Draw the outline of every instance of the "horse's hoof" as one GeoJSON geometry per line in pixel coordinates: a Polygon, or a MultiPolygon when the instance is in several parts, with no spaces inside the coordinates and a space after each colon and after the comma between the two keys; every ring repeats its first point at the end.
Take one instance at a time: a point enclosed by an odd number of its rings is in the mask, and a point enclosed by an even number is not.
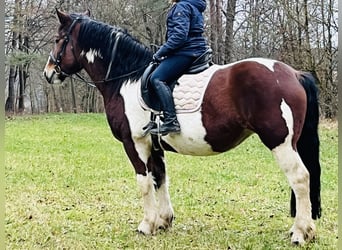
{"type": "Polygon", "coordinates": [[[165,230],[172,226],[172,222],[171,224],[168,220],[166,220],[160,218],[157,223],[158,227],[158,229],[163,230],[165,230]]]}
{"type": "Polygon", "coordinates": [[[155,234],[155,230],[153,226],[144,220],[143,220],[138,227],[137,232],[144,235],[153,235],[155,234]]]}
{"type": "Polygon", "coordinates": [[[142,231],[138,229],[136,229],[136,233],[143,235],[144,235],[146,234],[142,231]]]}
{"type": "Polygon", "coordinates": [[[158,228],[158,229],[165,230],[171,227],[172,227],[172,223],[174,218],[173,214],[166,216],[160,216],[157,222],[158,228]]]}
{"type": "Polygon", "coordinates": [[[291,238],[291,241],[292,245],[299,246],[301,246],[305,244],[305,241],[304,240],[299,238],[294,238],[296,239],[291,238]]]}
{"type": "Polygon", "coordinates": [[[306,229],[296,228],[294,225],[290,231],[291,241],[292,244],[295,245],[299,246],[303,245],[307,242],[309,242],[313,239],[315,238],[315,225],[312,223],[308,226],[304,228],[306,229]]]}

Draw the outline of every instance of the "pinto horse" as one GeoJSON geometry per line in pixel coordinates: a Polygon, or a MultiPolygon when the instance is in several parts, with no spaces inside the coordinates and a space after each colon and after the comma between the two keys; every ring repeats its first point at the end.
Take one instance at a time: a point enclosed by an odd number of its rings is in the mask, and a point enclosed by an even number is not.
{"type": "MultiPolygon", "coordinates": [[[[201,80],[207,83],[199,109],[192,112],[177,114],[181,127],[181,133],[159,136],[161,148],[154,147],[151,136],[144,134],[142,128],[150,121],[150,112],[141,106],[138,99],[139,85],[145,68],[152,61],[152,51],[129,34],[125,30],[91,19],[88,12],[81,14],[68,14],[57,10],[57,15],[60,22],[54,48],[51,52],[44,70],[44,75],[49,83],[61,82],[67,77],[78,73],[82,68],[86,71],[103,96],[107,119],[114,137],[121,141],[128,156],[135,170],[137,181],[142,194],[144,213],[143,219],[137,230],[144,234],[155,234],[156,230],[171,227],[174,215],[168,188],[168,180],[164,158],[164,149],[182,154],[209,156],[227,151],[237,146],[253,133],[257,134],[265,146],[270,149],[279,165],[284,172],[292,190],[291,203],[291,215],[296,218],[290,231],[292,244],[303,244],[315,237],[315,227],[314,220],[321,216],[320,197],[320,176],[318,122],[318,101],[316,84],[317,80],[311,73],[298,71],[280,61],[258,58],[252,58],[226,65],[213,65],[201,74],[201,80]]],[[[181,86],[184,81],[184,76],[178,81],[181,86]]],[[[191,79],[200,79],[196,74],[191,79]]]]}

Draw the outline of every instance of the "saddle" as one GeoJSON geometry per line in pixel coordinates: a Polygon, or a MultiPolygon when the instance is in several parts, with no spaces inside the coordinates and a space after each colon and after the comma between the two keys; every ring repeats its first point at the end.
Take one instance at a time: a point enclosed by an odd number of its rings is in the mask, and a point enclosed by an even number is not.
{"type": "MultiPolygon", "coordinates": [[[[160,113],[161,109],[161,106],[158,100],[155,96],[154,90],[151,88],[149,88],[150,78],[152,73],[158,65],[157,63],[151,63],[145,70],[141,79],[141,97],[145,104],[150,108],[151,112],[156,113],[160,113]]],[[[208,48],[202,55],[198,57],[184,74],[196,74],[201,72],[209,68],[212,64],[212,48],[208,48]]],[[[172,93],[174,88],[178,84],[177,80],[170,84],[169,85],[172,93]]]]}

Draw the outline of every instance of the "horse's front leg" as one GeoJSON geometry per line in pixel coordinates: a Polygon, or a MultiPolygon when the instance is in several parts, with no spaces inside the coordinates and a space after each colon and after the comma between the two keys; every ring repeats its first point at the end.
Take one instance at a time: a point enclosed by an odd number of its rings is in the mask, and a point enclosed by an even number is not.
{"type": "Polygon", "coordinates": [[[166,168],[164,160],[164,152],[161,150],[152,150],[150,160],[148,163],[149,166],[151,166],[153,175],[154,176],[157,199],[159,206],[159,215],[157,221],[157,227],[160,229],[166,229],[172,226],[172,222],[174,217],[174,214],[170,198],[168,187],[168,177],[166,173],[166,168]]]}
{"type": "Polygon", "coordinates": [[[141,143],[135,142],[133,145],[129,143],[124,144],[126,152],[128,155],[136,171],[137,182],[141,192],[143,200],[144,217],[138,227],[138,231],[144,234],[155,234],[157,229],[165,229],[171,226],[173,215],[173,211],[168,190],[168,185],[163,156],[164,156],[163,151],[153,151],[148,142],[141,143]]]}
{"type": "Polygon", "coordinates": [[[157,222],[158,224],[158,216],[159,218],[158,208],[155,196],[154,180],[153,179],[152,172],[146,172],[145,174],[141,174],[137,173],[137,182],[141,192],[143,200],[144,213],[144,217],[138,227],[138,231],[144,234],[155,234],[158,227],[157,222]]]}

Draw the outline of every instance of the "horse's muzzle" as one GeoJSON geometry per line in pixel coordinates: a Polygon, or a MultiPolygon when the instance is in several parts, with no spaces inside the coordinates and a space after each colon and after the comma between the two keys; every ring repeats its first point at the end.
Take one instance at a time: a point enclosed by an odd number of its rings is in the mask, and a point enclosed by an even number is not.
{"type": "Polygon", "coordinates": [[[52,84],[56,84],[60,83],[64,81],[66,77],[65,75],[57,71],[56,72],[56,68],[54,64],[49,63],[49,60],[45,67],[44,71],[44,75],[48,83],[52,84]]]}
{"type": "Polygon", "coordinates": [[[54,74],[54,73],[50,76],[49,77],[46,71],[44,71],[44,75],[47,81],[47,82],[51,84],[52,82],[52,78],[54,74]]]}
{"type": "Polygon", "coordinates": [[[57,73],[55,70],[53,70],[50,72],[44,71],[44,75],[46,79],[49,84],[57,84],[62,83],[65,79],[66,77],[62,74],[57,73]]]}

